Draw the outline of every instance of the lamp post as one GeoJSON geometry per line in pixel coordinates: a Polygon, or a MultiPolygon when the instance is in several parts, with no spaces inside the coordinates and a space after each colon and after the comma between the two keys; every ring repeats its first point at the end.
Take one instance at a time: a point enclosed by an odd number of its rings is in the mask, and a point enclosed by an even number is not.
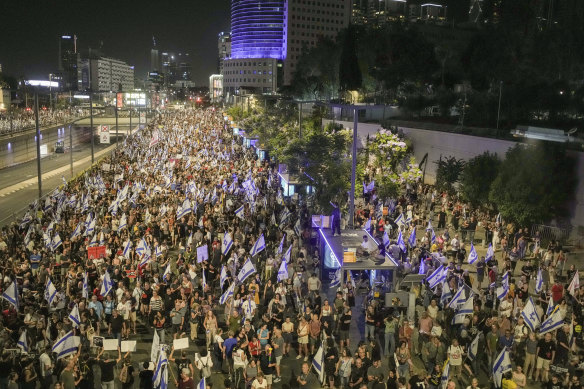
{"type": "Polygon", "coordinates": [[[93,117],[93,94],[92,89],[90,86],[89,93],[90,114],[90,123],[91,143],[91,158],[92,166],[94,163],[94,138],[93,117]]]}
{"type": "Polygon", "coordinates": [[[35,88],[34,95],[34,109],[35,119],[36,139],[37,161],[37,169],[38,189],[38,193],[39,200],[42,196],[42,179],[41,164],[40,160],[41,156],[40,148],[41,136],[39,121],[38,102],[38,92],[35,88]]]}
{"type": "Polygon", "coordinates": [[[499,92],[498,106],[497,117],[496,127],[497,131],[499,129],[500,111],[501,106],[502,90],[502,86],[503,82],[501,81],[500,80],[499,87],[500,85],[499,92]]]}

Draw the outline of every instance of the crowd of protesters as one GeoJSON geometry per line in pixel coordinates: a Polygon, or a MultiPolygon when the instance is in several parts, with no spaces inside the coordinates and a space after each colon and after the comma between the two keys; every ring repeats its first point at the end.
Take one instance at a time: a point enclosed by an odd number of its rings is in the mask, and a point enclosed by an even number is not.
{"type": "Polygon", "coordinates": [[[310,211],[304,202],[282,198],[276,168],[236,141],[221,115],[213,110],[187,110],[154,119],[148,127],[128,138],[120,150],[53,194],[47,201],[34,204],[21,222],[1,230],[0,251],[4,301],[1,328],[0,387],[95,388],[94,366],[98,366],[101,387],[152,388],[157,358],[133,360],[131,352],[105,351],[95,338],[144,341],[152,336],[169,345],[170,381],[180,388],[194,388],[201,378],[208,378],[206,386],[268,388],[273,386],[314,388],[322,386],[312,360],[322,350],[323,383],[330,388],[485,388],[496,383],[508,388],[529,388],[541,381],[546,388],[581,388],[578,353],[580,343],[583,293],[567,294],[564,285],[574,278],[575,269],[562,274],[566,258],[557,244],[543,251],[537,238],[531,242],[526,229],[503,228],[500,220],[473,213],[461,203],[420,184],[407,189],[401,198],[381,201],[371,190],[356,217],[382,243],[387,232],[389,243],[362,247],[372,256],[387,252],[400,262],[398,278],[408,273],[422,273],[429,279],[444,265],[444,279],[433,289],[428,282],[411,290],[417,296],[413,313],[365,299],[363,315],[356,306],[358,291],[351,281],[329,292],[321,283],[319,254],[311,244],[310,211]],[[531,295],[542,323],[551,302],[567,324],[542,336],[525,324],[520,314],[531,295]],[[482,244],[494,247],[493,254],[468,265],[467,243],[477,244],[477,220],[487,227],[482,244]],[[514,372],[505,372],[501,382],[488,382],[501,350],[508,350],[514,372]],[[53,352],[53,346],[71,331],[80,338],[78,347],[65,355],[53,352]],[[451,301],[460,289],[473,304],[472,311],[460,316],[451,301]],[[187,338],[199,350],[171,348],[175,339],[187,338]],[[282,367],[297,359],[300,364],[283,383],[282,367]],[[361,315],[366,329],[359,340],[352,337],[361,315]],[[507,270],[509,278],[507,292],[501,300],[497,296],[507,270]],[[17,285],[17,304],[7,299],[11,285],[17,285]],[[476,355],[468,357],[474,339],[479,339],[476,355]],[[533,292],[536,277],[542,279],[541,292],[533,292]],[[407,246],[400,250],[399,223],[407,246]],[[241,276],[250,263],[255,271],[241,276]],[[436,220],[436,233],[426,222],[436,220]],[[49,283],[55,287],[56,294],[47,293],[49,283]],[[138,333],[141,326],[148,330],[148,335],[138,333]],[[105,252],[88,259],[88,253],[105,252]],[[408,240],[417,227],[418,236],[408,240]]]}
{"type": "MultiPolygon", "coordinates": [[[[25,109],[14,109],[0,113],[0,135],[12,135],[19,132],[30,130],[35,128],[35,116],[33,108],[25,109]]],[[[70,109],[56,110],[48,108],[39,109],[39,123],[40,127],[45,127],[51,125],[57,125],[80,117],[89,116],[89,109],[70,109]]]]}

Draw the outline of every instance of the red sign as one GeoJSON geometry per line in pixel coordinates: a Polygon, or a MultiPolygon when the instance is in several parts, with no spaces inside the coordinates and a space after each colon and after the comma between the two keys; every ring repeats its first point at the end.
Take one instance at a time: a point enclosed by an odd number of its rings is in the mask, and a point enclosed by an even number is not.
{"type": "Polygon", "coordinates": [[[122,108],[123,106],[123,94],[121,93],[117,93],[116,99],[117,101],[117,108],[122,108]]]}
{"type": "Polygon", "coordinates": [[[106,255],[106,247],[104,246],[99,246],[95,247],[89,247],[88,250],[88,259],[104,258],[106,255]]]}

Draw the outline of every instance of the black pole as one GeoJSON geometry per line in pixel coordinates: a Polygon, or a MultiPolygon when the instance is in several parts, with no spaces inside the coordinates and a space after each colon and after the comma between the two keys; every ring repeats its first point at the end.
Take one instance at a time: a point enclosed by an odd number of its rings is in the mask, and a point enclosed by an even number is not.
{"type": "Polygon", "coordinates": [[[131,137],[132,133],[132,110],[130,105],[129,113],[130,112],[129,119],[130,125],[129,134],[131,137]]]}
{"type": "Polygon", "coordinates": [[[39,200],[42,196],[42,183],[41,160],[40,145],[41,139],[41,135],[39,122],[38,101],[38,92],[35,88],[34,95],[34,104],[35,122],[36,132],[37,164],[37,174],[38,182],[39,200]]]}
{"type": "Polygon", "coordinates": [[[115,111],[116,129],[116,148],[118,145],[118,137],[119,139],[118,132],[118,110],[117,105],[116,103],[115,111]]]}
{"type": "Polygon", "coordinates": [[[94,138],[93,117],[93,112],[92,95],[92,91],[91,88],[89,92],[90,112],[90,122],[91,142],[91,158],[92,166],[94,163],[94,138]]]}
{"type": "Polygon", "coordinates": [[[69,132],[70,150],[70,167],[71,179],[73,176],[73,153],[72,134],[72,129],[73,127],[71,123],[69,125],[69,132]]]}

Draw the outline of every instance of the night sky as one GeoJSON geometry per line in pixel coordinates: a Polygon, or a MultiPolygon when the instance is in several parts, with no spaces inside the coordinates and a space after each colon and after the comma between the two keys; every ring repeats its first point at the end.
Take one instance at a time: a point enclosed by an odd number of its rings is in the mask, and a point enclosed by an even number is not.
{"type": "Polygon", "coordinates": [[[135,66],[136,78],[143,79],[150,66],[150,50],[152,46],[152,36],[156,37],[159,51],[190,52],[194,81],[199,85],[208,85],[208,76],[216,72],[217,58],[217,34],[230,28],[230,0],[178,0],[156,1],[146,0],[138,1],[118,0],[71,1],[47,0],[0,0],[0,60],[5,74],[46,79],[49,73],[57,69],[59,35],[77,35],[78,51],[86,52],[89,47],[98,49],[102,41],[104,55],[123,60],[135,66]]]}

